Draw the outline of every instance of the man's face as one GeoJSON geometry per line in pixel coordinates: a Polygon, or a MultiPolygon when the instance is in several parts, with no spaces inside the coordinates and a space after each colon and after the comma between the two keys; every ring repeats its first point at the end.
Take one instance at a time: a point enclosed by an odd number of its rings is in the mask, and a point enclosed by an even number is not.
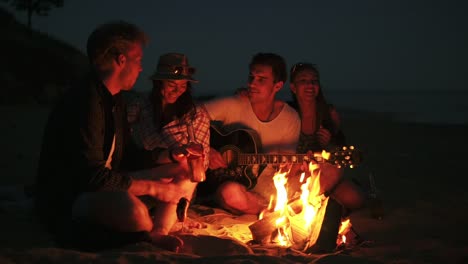
{"type": "Polygon", "coordinates": [[[297,74],[294,80],[290,85],[291,89],[296,96],[299,101],[308,101],[315,100],[319,92],[320,87],[317,74],[313,71],[309,70],[303,70],[297,74]]]}
{"type": "Polygon", "coordinates": [[[142,46],[139,44],[133,44],[125,57],[126,57],[125,65],[120,74],[120,78],[122,86],[122,90],[131,90],[135,84],[137,79],[139,75],[142,70],[142,65],[141,65],[143,53],[142,46]]]}
{"type": "Polygon", "coordinates": [[[251,102],[266,102],[273,101],[276,93],[282,88],[283,82],[275,82],[274,77],[271,66],[267,65],[253,65],[250,70],[249,76],[248,87],[249,89],[248,96],[251,102]]]}
{"type": "Polygon", "coordinates": [[[162,87],[161,92],[163,105],[167,104],[171,104],[175,103],[180,96],[187,90],[187,86],[188,82],[187,80],[163,80],[162,83],[162,87]]]}

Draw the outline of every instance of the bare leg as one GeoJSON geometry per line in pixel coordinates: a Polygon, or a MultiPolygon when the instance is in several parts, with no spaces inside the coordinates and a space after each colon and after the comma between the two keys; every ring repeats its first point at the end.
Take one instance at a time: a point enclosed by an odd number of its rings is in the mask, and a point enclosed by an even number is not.
{"type": "Polygon", "coordinates": [[[153,225],[146,206],[136,197],[126,192],[91,192],[89,193],[85,193],[79,196],[73,205],[72,214],[74,218],[81,219],[88,222],[98,224],[120,232],[130,232],[149,231],[152,229],[153,225]]]}
{"type": "Polygon", "coordinates": [[[159,202],[156,208],[155,209],[153,227],[152,234],[156,234],[167,235],[170,231],[172,227],[176,222],[177,220],[176,209],[177,205],[168,203],[159,202]]]}
{"type": "Polygon", "coordinates": [[[350,181],[344,180],[337,185],[334,191],[331,195],[334,199],[346,208],[353,210],[358,209],[363,207],[365,203],[365,197],[364,193],[360,189],[360,188],[350,181]]]}
{"type": "Polygon", "coordinates": [[[154,244],[159,247],[172,251],[177,252],[183,245],[183,241],[179,238],[175,236],[168,235],[170,230],[177,220],[176,209],[177,205],[175,204],[165,203],[159,202],[155,210],[154,217],[154,227],[151,233],[151,237],[154,244]]]}
{"type": "MultiPolygon", "coordinates": [[[[177,221],[177,216],[176,212],[177,204],[159,202],[155,209],[153,226],[154,225],[153,229],[151,232],[151,236],[154,244],[162,248],[173,251],[177,252],[183,245],[183,241],[179,238],[168,234],[177,221]]],[[[180,181],[182,188],[188,189],[192,194],[196,187],[196,183],[191,183],[188,179],[184,179],[180,181]]]]}
{"type": "MultiPolygon", "coordinates": [[[[342,179],[344,171],[344,169],[340,168],[328,163],[322,163],[324,164],[320,164],[320,183],[321,193],[331,192],[329,191],[334,188],[337,183],[342,179]]],[[[315,174],[318,171],[314,171],[315,174]]]]}
{"type": "Polygon", "coordinates": [[[347,209],[352,209],[350,210],[358,209],[364,206],[365,200],[365,196],[358,186],[346,179],[343,179],[344,170],[328,163],[320,164],[320,183],[321,191],[326,193],[330,193],[330,196],[347,209]]]}
{"type": "Polygon", "coordinates": [[[259,195],[253,192],[247,191],[246,187],[238,183],[234,182],[226,182],[218,188],[216,195],[216,199],[219,205],[223,208],[235,214],[259,214],[266,206],[266,201],[259,195]]]}

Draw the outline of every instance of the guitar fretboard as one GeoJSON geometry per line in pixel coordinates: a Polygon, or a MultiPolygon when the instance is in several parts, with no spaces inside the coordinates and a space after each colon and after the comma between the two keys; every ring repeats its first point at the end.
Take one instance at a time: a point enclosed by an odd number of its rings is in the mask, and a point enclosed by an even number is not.
{"type": "MultiPolygon", "coordinates": [[[[265,164],[276,164],[297,163],[310,162],[309,156],[305,154],[239,154],[238,160],[238,164],[241,165],[265,164]]],[[[314,154],[314,160],[320,163],[325,161],[321,154],[314,154]]]]}

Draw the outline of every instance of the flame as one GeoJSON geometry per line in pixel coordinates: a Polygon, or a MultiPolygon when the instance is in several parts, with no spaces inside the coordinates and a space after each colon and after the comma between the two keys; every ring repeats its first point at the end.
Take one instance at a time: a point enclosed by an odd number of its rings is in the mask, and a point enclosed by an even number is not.
{"type": "Polygon", "coordinates": [[[323,149],[321,155],[325,160],[329,160],[329,159],[331,155],[331,153],[324,150],[323,149]]]}
{"type": "Polygon", "coordinates": [[[337,245],[344,244],[346,244],[346,239],[347,241],[346,235],[351,228],[352,226],[349,218],[347,219],[342,221],[339,229],[338,234],[337,245]]]}
{"type": "MultiPolygon", "coordinates": [[[[277,240],[280,245],[285,246],[289,246],[289,239],[287,235],[286,236],[287,230],[287,216],[288,216],[286,211],[288,202],[288,197],[286,187],[287,180],[287,176],[288,172],[281,173],[277,172],[273,178],[275,187],[277,191],[276,200],[274,211],[280,212],[280,217],[276,221],[276,227],[278,230],[278,235],[277,240]]],[[[271,197],[270,204],[271,204],[273,199],[271,197]]]]}
{"type": "MultiPolygon", "coordinates": [[[[288,191],[286,187],[289,172],[276,172],[273,178],[276,194],[270,197],[270,202],[267,209],[260,213],[259,219],[263,219],[266,213],[276,212],[280,214],[274,223],[277,232],[277,236],[272,241],[282,246],[290,246],[296,243],[300,243],[312,246],[316,241],[323,219],[325,211],[325,207],[328,200],[324,195],[320,193],[320,181],[321,173],[318,164],[309,162],[309,171],[301,173],[299,181],[302,183],[300,196],[292,201],[288,200],[288,191]],[[294,238],[295,233],[299,238],[294,238]],[[292,208],[293,203],[296,209],[292,208]]],[[[352,227],[349,219],[346,220],[342,222],[337,240],[341,243],[346,243],[346,232],[352,227]]],[[[323,158],[327,159],[330,153],[322,151],[323,158]]]]}
{"type": "Polygon", "coordinates": [[[287,182],[287,178],[286,176],[287,172],[283,172],[285,173],[275,173],[277,174],[273,177],[275,188],[276,186],[277,192],[276,204],[274,210],[275,211],[284,211],[288,202],[287,191],[285,186],[287,182]]]}

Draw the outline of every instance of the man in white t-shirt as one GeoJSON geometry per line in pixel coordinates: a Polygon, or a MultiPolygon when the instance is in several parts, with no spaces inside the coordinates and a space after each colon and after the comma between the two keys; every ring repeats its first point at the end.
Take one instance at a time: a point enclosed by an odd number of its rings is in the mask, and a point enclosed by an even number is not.
{"type": "MultiPolygon", "coordinates": [[[[231,131],[238,129],[250,129],[256,132],[261,149],[256,149],[264,153],[295,153],[300,133],[300,119],[298,113],[286,103],[275,98],[278,91],[280,91],[287,79],[286,63],[281,56],[271,53],[259,53],[254,55],[249,66],[249,72],[248,89],[245,95],[216,99],[205,103],[205,107],[210,116],[211,120],[221,122],[226,130],[231,131]]],[[[258,214],[264,209],[269,197],[273,183],[272,176],[276,169],[269,165],[259,175],[256,186],[249,190],[243,185],[237,182],[231,181],[224,182],[216,191],[215,199],[219,206],[237,214],[258,214]]],[[[213,153],[210,158],[210,170],[228,166],[218,151],[212,149],[213,153]]]]}

